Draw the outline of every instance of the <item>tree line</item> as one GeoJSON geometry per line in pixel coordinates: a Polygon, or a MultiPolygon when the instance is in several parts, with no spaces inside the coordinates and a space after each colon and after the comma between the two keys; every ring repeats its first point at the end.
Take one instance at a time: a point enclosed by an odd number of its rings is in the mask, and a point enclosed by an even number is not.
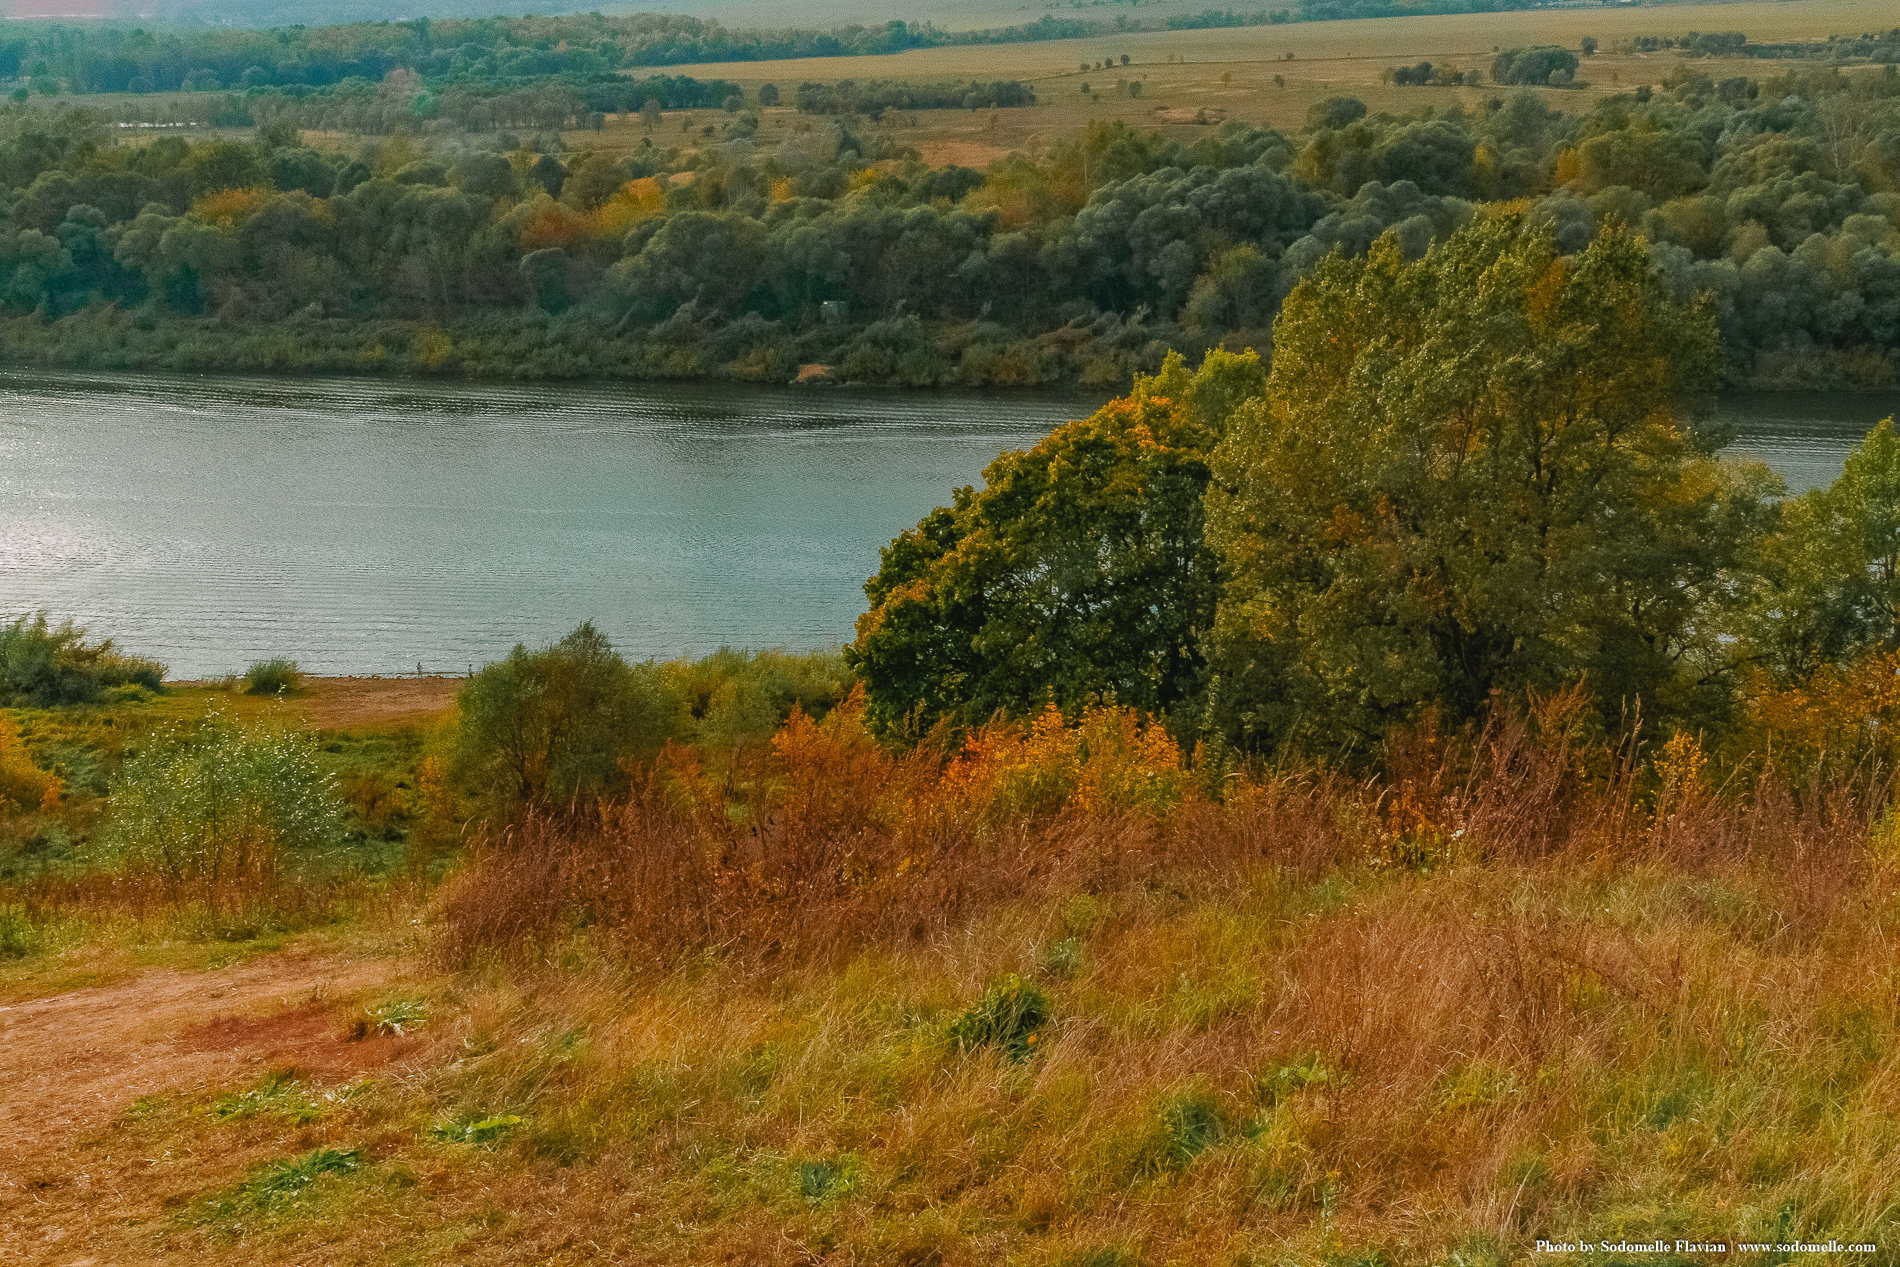
{"type": "Polygon", "coordinates": [[[629,158],[562,149],[559,135],[372,139],[346,154],[303,146],[294,114],[271,119],[252,144],[167,137],[145,146],[115,145],[119,130],[85,111],[0,113],[0,293],[18,355],[106,364],[387,366],[473,373],[723,374],[782,381],[800,364],[827,363],[837,376],[915,383],[1125,382],[1175,350],[1272,345],[1268,328],[1282,301],[1334,251],[1358,258],[1386,233],[1416,258],[1496,201],[1525,200],[1568,255],[1613,221],[1640,233],[1652,267],[1677,296],[1706,295],[1718,327],[1728,381],[1776,384],[1892,381],[1900,320],[1900,75],[1828,71],[1716,80],[1686,62],[1664,91],[1610,97],[1585,116],[1560,115],[1529,93],[1492,97],[1480,110],[1373,115],[1351,97],[1320,102],[1296,136],[1231,121],[1189,143],[1100,122],[1039,158],[1014,155],[984,171],[923,165],[895,131],[842,116],[766,127],[753,109],[722,113],[679,147],[657,132],[629,158]]]}
{"type": "Polygon", "coordinates": [[[874,26],[773,30],[728,28],[717,21],[657,13],[606,18],[597,13],[560,16],[490,17],[248,29],[226,26],[137,28],[21,22],[0,33],[0,79],[23,79],[35,92],[58,93],[209,91],[274,87],[321,87],[381,80],[393,70],[410,73],[433,85],[494,81],[517,82],[559,76],[587,79],[629,69],[703,63],[875,55],[928,47],[1074,39],[1138,28],[1047,15],[1019,26],[952,32],[896,20],[874,26]]]}
{"type": "MultiPolygon", "coordinates": [[[[1103,701],[1158,715],[1218,773],[1224,749],[1377,764],[1395,735],[1448,733],[1553,706],[1593,735],[1700,734],[1711,749],[1753,727],[1816,728],[1787,718],[1866,667],[1873,691],[1890,690],[1900,637],[1900,438],[1889,419],[1871,433],[1834,486],[1791,500],[1765,465],[1716,455],[1726,438],[1696,410],[1696,396],[1720,379],[1715,309],[1705,298],[1677,297],[1632,232],[1612,225],[1575,253],[1563,249],[1552,224],[1521,203],[1486,210],[1420,259],[1386,235],[1362,258],[1333,254],[1294,287],[1276,322],[1274,359],[1215,351],[1194,371],[1179,357],[1089,418],[1068,424],[1028,451],[1008,453],[885,550],[846,659],[863,677],[873,726],[902,742],[1056,707],[1068,717],[1103,701]]],[[[1851,735],[1831,757],[1849,766],[1871,749],[1851,735]]],[[[1872,714],[1853,707],[1841,721],[1850,732],[1872,714]]]]}

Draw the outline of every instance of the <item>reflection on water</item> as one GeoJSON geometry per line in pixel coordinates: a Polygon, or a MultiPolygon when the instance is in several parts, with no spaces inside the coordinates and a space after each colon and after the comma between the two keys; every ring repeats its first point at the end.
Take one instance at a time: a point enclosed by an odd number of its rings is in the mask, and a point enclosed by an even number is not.
{"type": "Polygon", "coordinates": [[[69,375],[0,378],[0,613],[47,607],[169,663],[175,676],[217,675],[270,655],[290,655],[315,672],[461,671],[521,640],[544,642],[589,617],[633,656],[703,653],[720,645],[814,647],[848,641],[878,549],[979,472],[1001,449],[1031,445],[1057,423],[1093,408],[1089,398],[694,386],[494,387],[361,381],[69,375]]]}
{"type": "Polygon", "coordinates": [[[1759,458],[1781,474],[1792,494],[1827,485],[1839,476],[1846,455],[1879,420],[1900,415],[1900,393],[1841,393],[1801,392],[1732,394],[1718,401],[1715,419],[1731,428],[1735,437],[1729,451],[1759,458]]]}
{"type": "MultiPolygon", "coordinates": [[[[1026,446],[1095,402],[1079,396],[781,389],[718,385],[470,386],[355,380],[68,374],[0,376],[0,614],[46,607],[170,664],[176,677],[226,673],[265,656],[290,655],[315,672],[461,671],[522,641],[545,642],[589,617],[634,657],[703,653],[720,645],[817,647],[849,640],[879,548],[967,482],[1001,449],[1026,446]]],[[[1900,409],[1900,397],[1817,395],[1730,396],[1717,409],[1742,451],[1767,459],[1796,491],[1833,479],[1848,448],[1877,420],[1900,409]]]]}

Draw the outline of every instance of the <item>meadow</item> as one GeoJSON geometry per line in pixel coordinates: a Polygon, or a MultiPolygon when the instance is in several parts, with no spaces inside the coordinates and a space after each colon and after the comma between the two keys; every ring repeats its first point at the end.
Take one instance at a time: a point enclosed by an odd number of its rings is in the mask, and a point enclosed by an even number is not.
{"type": "MultiPolygon", "coordinates": [[[[1252,765],[1211,786],[1158,729],[1117,710],[991,726],[948,754],[889,755],[869,739],[853,701],[833,696],[821,722],[794,710],[768,739],[672,747],[615,804],[467,828],[443,880],[405,863],[430,815],[424,752],[444,721],[315,730],[321,751],[354,754],[353,814],[377,779],[398,788],[392,860],[286,886],[239,924],[135,894],[136,883],[15,872],[5,886],[6,1124],[0,1228],[16,1261],[523,1263],[1499,1264],[1523,1261],[1534,1239],[1894,1240],[1900,1145],[1893,1123],[1895,829],[1862,784],[1712,786],[1700,752],[1679,744],[1653,763],[1573,739],[1574,698],[1478,735],[1395,735],[1383,778],[1252,765]]],[[[198,688],[59,715],[57,735],[130,733],[212,701],[198,688]]],[[[1597,1262],[1784,1262],[1778,1255],[1593,1254],[1597,1262]]],[[[223,693],[216,702],[266,714],[300,707],[223,693]]],[[[1803,1256],[1805,1262],[1885,1262],[1884,1253],[1803,1256]]],[[[47,717],[13,713],[43,744],[47,717]]]]}
{"type": "MultiPolygon", "coordinates": [[[[682,66],[676,74],[730,79],[752,92],[768,81],[785,90],[805,80],[970,78],[1023,80],[1036,88],[1039,104],[1031,110],[916,112],[901,140],[922,149],[930,162],[982,166],[1016,149],[1038,154],[1095,119],[1115,119],[1189,143],[1207,123],[1235,118],[1293,133],[1304,126],[1309,108],[1331,95],[1356,95],[1374,112],[1412,113],[1423,107],[1476,109],[1497,88],[1393,87],[1382,79],[1391,68],[1424,60],[1484,71],[1497,49],[1550,43],[1573,49],[1588,35],[1605,47],[1586,64],[1577,89],[1536,92],[1551,109],[1586,114],[1603,97],[1661,83],[1675,56],[1610,53],[1607,48],[1621,38],[1741,29],[1755,42],[1821,40],[1834,33],[1890,26],[1888,6],[1856,0],[1805,0],[1801,3],[1746,3],[1551,9],[1126,34],[1071,41],[925,49],[878,56],[682,66]],[[1079,65],[1128,55],[1128,69],[1081,71],[1079,65]],[[1139,99],[1115,92],[1115,80],[1142,78],[1139,99]],[[1085,81],[1096,91],[1088,98],[1079,92],[1085,81]]],[[[637,121],[608,125],[609,145],[619,125],[624,144],[638,144],[637,121]]],[[[1762,73],[1762,64],[1729,58],[1724,73],[1762,73]]]]}
{"type": "MultiPolygon", "coordinates": [[[[1825,41],[1832,34],[1890,26],[1888,6],[1866,0],[1757,0],[1747,3],[1567,8],[1116,34],[1077,40],[917,49],[895,54],[682,65],[666,72],[739,84],[750,101],[767,82],[788,93],[800,83],[876,79],[920,81],[1009,79],[1029,83],[1039,95],[1036,107],[995,111],[918,110],[893,121],[892,141],[919,149],[932,166],[952,163],[981,168],[1017,149],[1038,156],[1095,120],[1116,120],[1190,144],[1206,127],[1231,118],[1296,133],[1314,104],[1338,94],[1357,96],[1375,113],[1479,108],[1497,87],[1392,86],[1390,70],[1424,60],[1483,71],[1500,48],[1553,44],[1573,49],[1588,35],[1602,44],[1572,89],[1534,89],[1549,108],[1572,114],[1588,113],[1605,97],[1661,84],[1677,55],[1611,52],[1614,42],[1639,36],[1678,36],[1697,31],[1743,30],[1755,42],[1825,41]],[[1127,69],[1080,71],[1079,65],[1129,57],[1127,69]],[[1139,98],[1116,90],[1117,79],[1143,81],[1139,98]]],[[[561,133],[566,147],[623,154],[637,150],[650,135],[637,115],[609,114],[602,130],[572,129],[561,133]]],[[[83,103],[112,112],[141,108],[195,118],[215,93],[98,94],[83,103]]],[[[690,147],[701,126],[722,121],[717,110],[665,112],[660,134],[690,147]]],[[[802,122],[790,104],[759,110],[764,136],[789,137],[802,122]]],[[[1747,58],[1701,62],[1711,73],[1762,74],[1770,67],[1747,58]]],[[[1006,20],[974,9],[937,19],[953,29],[1006,20]]],[[[190,127],[193,137],[249,138],[253,128],[190,127]]],[[[341,150],[356,141],[351,134],[308,132],[310,143],[341,150]]],[[[804,11],[786,16],[793,26],[817,20],[804,11]]],[[[132,132],[127,143],[149,143],[153,135],[132,132]]],[[[748,23],[770,25],[749,11],[748,23]]]]}

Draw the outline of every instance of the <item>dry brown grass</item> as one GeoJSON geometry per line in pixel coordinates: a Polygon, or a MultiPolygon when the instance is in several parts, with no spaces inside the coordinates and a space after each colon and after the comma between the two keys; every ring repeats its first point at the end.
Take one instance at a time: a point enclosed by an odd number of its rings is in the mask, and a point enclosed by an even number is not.
{"type": "Polygon", "coordinates": [[[433,1014],[403,1067],[326,1106],[318,1125],[218,1126],[178,1098],[126,1118],[72,1155],[127,1192],[94,1244],[176,1262],[787,1263],[1073,1264],[1112,1249],[1132,1263],[1499,1264],[1523,1260],[1533,1237],[1802,1235],[1891,1241],[1900,1203],[1900,1011],[1893,931],[1899,870],[1872,777],[1710,789],[1697,748],[1674,740],[1656,763],[1582,739],[1576,698],[1560,697],[1475,735],[1420,728],[1392,740],[1376,780],[1317,769],[1257,769],[1210,800],[1162,736],[1106,709],[1077,729],[1041,722],[989,730],[953,755],[880,751],[844,707],[815,725],[797,717],[768,752],[669,753],[625,803],[499,829],[441,896],[428,937],[458,971],[447,983],[419,965],[389,972],[379,994],[426,993],[433,1014]],[[957,1019],[1010,974],[1033,984],[1053,1013],[1025,1058],[953,1041],[957,1019]],[[362,1165],[269,1209],[242,1203],[243,1162],[355,1147],[362,1165]],[[480,1147],[443,1137],[438,1122],[522,1121],[480,1147]]]}

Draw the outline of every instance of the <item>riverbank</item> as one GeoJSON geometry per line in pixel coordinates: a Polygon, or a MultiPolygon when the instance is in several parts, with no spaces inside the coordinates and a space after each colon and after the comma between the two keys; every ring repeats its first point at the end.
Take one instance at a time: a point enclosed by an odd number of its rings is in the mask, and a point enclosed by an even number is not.
{"type": "MultiPolygon", "coordinates": [[[[1209,343],[1172,323],[1102,314],[1031,334],[981,321],[923,322],[912,316],[870,323],[828,323],[802,330],[755,318],[721,325],[717,316],[631,329],[588,312],[552,314],[536,309],[498,310],[467,318],[349,320],[309,314],[271,323],[232,317],[161,317],[108,304],[49,321],[33,315],[0,321],[0,341],[9,364],[50,369],[157,371],[234,374],[341,374],[499,382],[565,380],[731,382],[771,385],[883,384],[915,388],[1023,388],[1122,391],[1137,373],[1155,373],[1171,350],[1198,361],[1209,343]]],[[[1760,391],[1889,391],[1900,385],[1900,348],[1766,348],[1727,370],[1725,389],[1760,391]]],[[[1229,332],[1219,346],[1271,355],[1271,333],[1263,329],[1229,332]]]]}
{"type": "MultiPolygon", "coordinates": [[[[106,305],[47,322],[32,316],[0,321],[0,340],[10,364],[56,369],[295,374],[355,374],[482,381],[584,380],[872,383],[913,387],[1125,389],[1136,372],[1154,373],[1171,350],[1198,356],[1204,346],[1171,325],[1106,316],[1027,336],[986,322],[923,323],[912,317],[865,324],[823,324],[800,332],[770,321],[675,323],[631,330],[589,314],[507,309],[467,319],[354,321],[310,315],[272,323],[229,318],[159,317],[106,305]],[[826,367],[822,376],[802,372],[813,365],[826,367]]],[[[1228,342],[1267,349],[1264,331],[1228,342]]]]}

